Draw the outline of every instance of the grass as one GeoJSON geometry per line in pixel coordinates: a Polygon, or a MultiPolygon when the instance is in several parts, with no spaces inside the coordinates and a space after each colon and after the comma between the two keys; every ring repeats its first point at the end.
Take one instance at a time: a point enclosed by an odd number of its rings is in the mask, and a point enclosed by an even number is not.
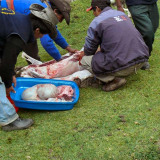
{"type": "MultiPolygon", "coordinates": [[[[18,114],[25,118],[30,118],[34,119],[35,123],[30,129],[20,131],[8,132],[0,131],[0,160],[67,160],[106,160],[110,159],[115,160],[160,160],[160,105],[159,101],[160,91],[160,75],[159,77],[160,67],[159,63],[160,57],[160,28],[158,28],[155,39],[153,52],[149,61],[151,65],[151,69],[148,71],[139,71],[137,74],[127,78],[127,85],[121,89],[108,93],[103,92],[100,88],[86,88],[80,89],[80,99],[71,111],[58,111],[54,112],[30,110],[21,109],[18,114]]],[[[79,49],[83,46],[88,26],[93,18],[92,12],[88,13],[85,12],[86,8],[90,6],[90,1],[86,0],[78,0],[72,3],[71,25],[67,26],[64,22],[58,26],[62,34],[73,47],[79,49]]],[[[40,55],[43,61],[46,61],[52,58],[48,55],[44,50],[39,44],[40,55]]],[[[17,66],[26,65],[25,61],[19,57],[17,66]]],[[[66,53],[66,51],[59,48],[62,54],[66,53]]]]}

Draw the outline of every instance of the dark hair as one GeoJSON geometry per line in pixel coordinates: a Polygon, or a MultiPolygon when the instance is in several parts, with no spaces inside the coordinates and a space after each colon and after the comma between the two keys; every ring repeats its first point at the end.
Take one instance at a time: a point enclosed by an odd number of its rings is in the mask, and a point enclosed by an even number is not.
{"type": "MultiPolygon", "coordinates": [[[[106,5],[108,6],[96,6],[102,10],[107,7],[111,5],[106,5]]],[[[96,7],[92,7],[92,10],[95,11],[96,11],[96,7]]]]}
{"type": "Polygon", "coordinates": [[[110,7],[111,5],[110,1],[108,0],[101,0],[97,1],[99,0],[95,0],[91,2],[93,3],[91,4],[92,6],[92,10],[95,11],[96,11],[96,6],[102,10],[107,7],[110,7]]]}
{"type": "Polygon", "coordinates": [[[92,7],[92,10],[95,11],[96,11],[96,7],[92,7]]]}
{"type": "Polygon", "coordinates": [[[34,32],[38,27],[40,29],[40,33],[45,34],[51,33],[50,32],[50,30],[44,22],[39,18],[30,13],[29,16],[31,20],[32,25],[34,32]]]}

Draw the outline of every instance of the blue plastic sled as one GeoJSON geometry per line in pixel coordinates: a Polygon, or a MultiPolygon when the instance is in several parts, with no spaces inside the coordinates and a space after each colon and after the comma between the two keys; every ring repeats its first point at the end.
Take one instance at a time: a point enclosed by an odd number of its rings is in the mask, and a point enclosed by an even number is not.
{"type": "Polygon", "coordinates": [[[16,93],[11,92],[11,94],[10,95],[16,106],[20,108],[32,109],[41,110],[70,110],[73,108],[74,104],[76,104],[79,98],[79,89],[76,83],[72,81],[58,80],[49,79],[33,78],[17,78],[17,86],[13,89],[15,89],[16,93]],[[21,96],[24,90],[38,84],[53,84],[56,86],[64,85],[68,85],[71,86],[74,90],[74,94],[73,101],[71,102],[48,102],[30,101],[26,101],[21,99],[21,96]]]}

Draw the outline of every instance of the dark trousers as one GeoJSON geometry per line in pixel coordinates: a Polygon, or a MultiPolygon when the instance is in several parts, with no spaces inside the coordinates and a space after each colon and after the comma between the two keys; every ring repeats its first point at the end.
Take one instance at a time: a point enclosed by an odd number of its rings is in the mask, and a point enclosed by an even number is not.
{"type": "MultiPolygon", "coordinates": [[[[35,59],[40,61],[40,58],[38,54],[38,45],[36,40],[35,42],[27,44],[24,48],[23,51],[30,56],[35,59]]],[[[27,62],[30,64],[30,63],[28,60],[27,62]]]]}
{"type": "Polygon", "coordinates": [[[129,6],[128,8],[132,16],[135,26],[137,29],[141,34],[142,35],[145,42],[149,49],[149,53],[151,54],[152,49],[152,45],[154,41],[154,36],[157,29],[159,25],[159,14],[158,10],[157,3],[153,3],[155,4],[147,5],[139,5],[129,6]]]}

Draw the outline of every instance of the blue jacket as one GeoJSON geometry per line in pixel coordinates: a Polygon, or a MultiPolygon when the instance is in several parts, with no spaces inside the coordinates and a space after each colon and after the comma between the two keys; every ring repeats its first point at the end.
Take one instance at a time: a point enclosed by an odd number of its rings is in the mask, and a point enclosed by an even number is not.
{"type": "Polygon", "coordinates": [[[93,72],[97,75],[104,74],[108,74],[116,72],[124,69],[134,65],[140,63],[147,61],[149,57],[149,53],[148,48],[145,43],[141,35],[133,25],[130,19],[122,12],[113,9],[109,7],[106,7],[99,16],[96,17],[91,23],[88,30],[84,48],[84,51],[85,55],[94,55],[92,59],[92,68],[93,72]],[[95,54],[96,51],[99,45],[101,50],[95,54]]]}
{"type": "MultiPolygon", "coordinates": [[[[30,11],[29,9],[30,5],[34,3],[39,4],[44,7],[47,7],[45,3],[43,3],[39,0],[14,0],[14,8],[16,12],[19,12],[23,14],[27,15],[31,12],[30,11]]],[[[47,52],[56,60],[60,60],[61,56],[61,55],[58,50],[54,44],[52,39],[48,36],[50,35],[44,35],[40,40],[42,45],[47,52]]],[[[64,49],[68,46],[68,44],[64,38],[58,30],[57,28],[57,30],[58,34],[55,40],[54,40],[56,44],[57,44],[64,49]]],[[[6,0],[2,0],[1,2],[1,6],[7,8],[8,8],[8,6],[6,0]]]]}

